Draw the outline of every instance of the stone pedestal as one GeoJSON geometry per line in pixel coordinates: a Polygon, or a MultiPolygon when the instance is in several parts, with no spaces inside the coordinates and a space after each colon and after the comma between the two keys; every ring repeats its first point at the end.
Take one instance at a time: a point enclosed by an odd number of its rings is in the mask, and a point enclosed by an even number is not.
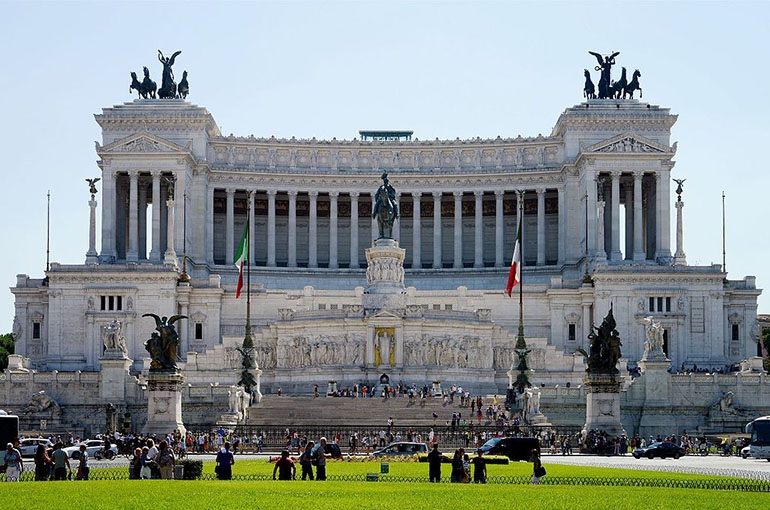
{"type": "Polygon", "coordinates": [[[365,310],[377,311],[383,309],[393,310],[404,309],[406,305],[403,264],[405,256],[405,250],[399,247],[397,241],[393,239],[377,239],[371,248],[366,249],[367,269],[367,285],[362,298],[362,303],[365,310]]]}
{"type": "Polygon", "coordinates": [[[677,211],[676,250],[674,257],[674,265],[687,265],[686,258],[683,248],[683,225],[682,210],[684,206],[684,202],[679,199],[675,204],[677,211]]]}
{"type": "Polygon", "coordinates": [[[182,421],[181,396],[181,388],[185,378],[180,372],[150,372],[148,377],[147,394],[148,405],[147,422],[142,431],[143,435],[166,434],[176,429],[184,435],[186,431],[182,421]]]}
{"type": "Polygon", "coordinates": [[[671,361],[661,354],[648,354],[639,363],[642,373],[641,381],[644,385],[644,402],[639,428],[639,434],[645,437],[660,435],[664,437],[677,431],[676,421],[673,415],[674,410],[670,400],[670,390],[671,376],[668,370],[671,361]]]}
{"type": "Polygon", "coordinates": [[[621,421],[620,408],[620,393],[621,383],[619,377],[613,377],[608,374],[588,374],[582,379],[587,393],[585,431],[600,430],[605,432],[612,437],[616,437],[625,434],[621,421]]]}
{"type": "Polygon", "coordinates": [[[106,349],[104,357],[100,358],[101,367],[100,378],[100,398],[115,405],[125,402],[126,398],[126,383],[131,377],[129,373],[129,369],[133,362],[120,349],[106,349]]]}

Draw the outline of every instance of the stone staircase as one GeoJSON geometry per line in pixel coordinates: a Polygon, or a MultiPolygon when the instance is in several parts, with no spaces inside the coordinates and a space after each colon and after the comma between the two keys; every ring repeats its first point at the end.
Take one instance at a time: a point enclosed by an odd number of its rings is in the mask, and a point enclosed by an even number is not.
{"type": "MultiPolygon", "coordinates": [[[[421,427],[433,425],[433,412],[437,414],[436,425],[444,426],[449,424],[453,412],[460,412],[464,420],[477,422],[471,415],[470,407],[460,407],[458,398],[452,403],[444,404],[442,399],[426,399],[422,401],[418,398],[415,403],[410,403],[408,398],[402,397],[388,399],[376,398],[318,397],[305,396],[291,397],[264,396],[260,403],[251,406],[248,410],[247,424],[256,426],[267,425],[295,426],[306,425],[334,425],[351,424],[384,427],[387,423],[388,418],[392,417],[398,427],[410,426],[421,427]]],[[[483,397],[484,407],[492,404],[493,396],[483,397]]],[[[498,396],[498,402],[502,405],[504,397],[498,396]]],[[[484,417],[481,424],[487,423],[484,417]]]]}

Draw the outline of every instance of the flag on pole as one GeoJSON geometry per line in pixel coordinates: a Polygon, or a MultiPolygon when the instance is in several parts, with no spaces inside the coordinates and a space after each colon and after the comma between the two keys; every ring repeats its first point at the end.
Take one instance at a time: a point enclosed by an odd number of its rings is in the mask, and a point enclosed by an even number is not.
{"type": "Polygon", "coordinates": [[[243,286],[244,267],[248,260],[248,220],[245,225],[241,240],[238,249],[236,253],[234,262],[235,266],[239,268],[239,276],[236,293],[236,299],[240,297],[243,286]]]}
{"type": "Polygon", "coordinates": [[[521,279],[521,234],[522,230],[521,221],[521,217],[519,217],[518,222],[516,239],[513,254],[511,266],[507,283],[506,291],[510,298],[513,287],[520,283],[521,279]]]}

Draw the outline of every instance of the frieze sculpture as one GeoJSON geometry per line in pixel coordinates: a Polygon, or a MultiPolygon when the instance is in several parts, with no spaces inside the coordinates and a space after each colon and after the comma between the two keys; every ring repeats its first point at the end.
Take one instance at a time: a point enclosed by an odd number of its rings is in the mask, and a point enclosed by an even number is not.
{"type": "Polygon", "coordinates": [[[377,220],[379,231],[379,239],[392,239],[393,224],[399,216],[398,206],[395,189],[389,183],[387,173],[383,173],[381,177],[383,181],[375,193],[375,200],[372,210],[372,218],[377,220]]]}
{"type": "Polygon", "coordinates": [[[583,94],[586,99],[624,99],[628,98],[633,99],[634,92],[638,90],[641,98],[643,93],[639,83],[641,73],[637,68],[632,75],[631,81],[628,81],[626,68],[622,67],[620,80],[613,81],[611,75],[612,66],[616,64],[615,59],[621,52],[614,52],[604,56],[596,52],[590,51],[588,53],[594,56],[599,64],[595,67],[595,71],[600,71],[600,79],[598,83],[598,97],[596,94],[595,89],[588,70],[584,69],[585,80],[583,94]]]}
{"type": "Polygon", "coordinates": [[[139,81],[136,72],[130,72],[131,82],[129,89],[129,94],[135,89],[141,99],[174,99],[178,98],[185,99],[189,93],[189,84],[187,78],[187,71],[184,71],[182,79],[177,86],[175,80],[172,67],[176,58],[182,51],[177,51],[170,56],[172,57],[167,57],[158,49],[158,59],[163,66],[161,86],[158,90],[157,85],[150,77],[150,71],[145,65],[143,68],[143,80],[139,81]]]}
{"type": "Polygon", "coordinates": [[[619,373],[616,365],[621,356],[621,348],[622,344],[618,332],[615,328],[616,324],[611,306],[607,315],[603,320],[599,328],[592,326],[592,330],[588,337],[590,341],[590,353],[586,353],[584,349],[581,348],[577,350],[587,358],[587,367],[586,372],[589,374],[599,374],[614,375],[619,373]]]}
{"type": "Polygon", "coordinates": [[[179,341],[177,332],[173,323],[180,319],[186,319],[187,317],[183,315],[174,315],[170,318],[164,317],[160,317],[154,314],[143,314],[143,317],[151,317],[155,319],[156,323],[156,331],[153,332],[151,337],[145,344],[146,350],[150,353],[151,359],[150,371],[173,371],[177,370],[176,362],[177,358],[177,350],[179,341]]]}

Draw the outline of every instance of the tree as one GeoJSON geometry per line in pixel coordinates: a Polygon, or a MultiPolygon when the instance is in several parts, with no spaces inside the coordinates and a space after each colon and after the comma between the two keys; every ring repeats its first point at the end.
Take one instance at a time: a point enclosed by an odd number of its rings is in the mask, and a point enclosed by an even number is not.
{"type": "Polygon", "coordinates": [[[761,335],[762,339],[764,359],[763,362],[763,368],[768,372],[770,372],[770,327],[762,328],[762,333],[761,335]]]}
{"type": "Polygon", "coordinates": [[[0,335],[0,370],[5,370],[8,366],[8,355],[14,353],[14,341],[12,333],[8,333],[0,335]]]}

